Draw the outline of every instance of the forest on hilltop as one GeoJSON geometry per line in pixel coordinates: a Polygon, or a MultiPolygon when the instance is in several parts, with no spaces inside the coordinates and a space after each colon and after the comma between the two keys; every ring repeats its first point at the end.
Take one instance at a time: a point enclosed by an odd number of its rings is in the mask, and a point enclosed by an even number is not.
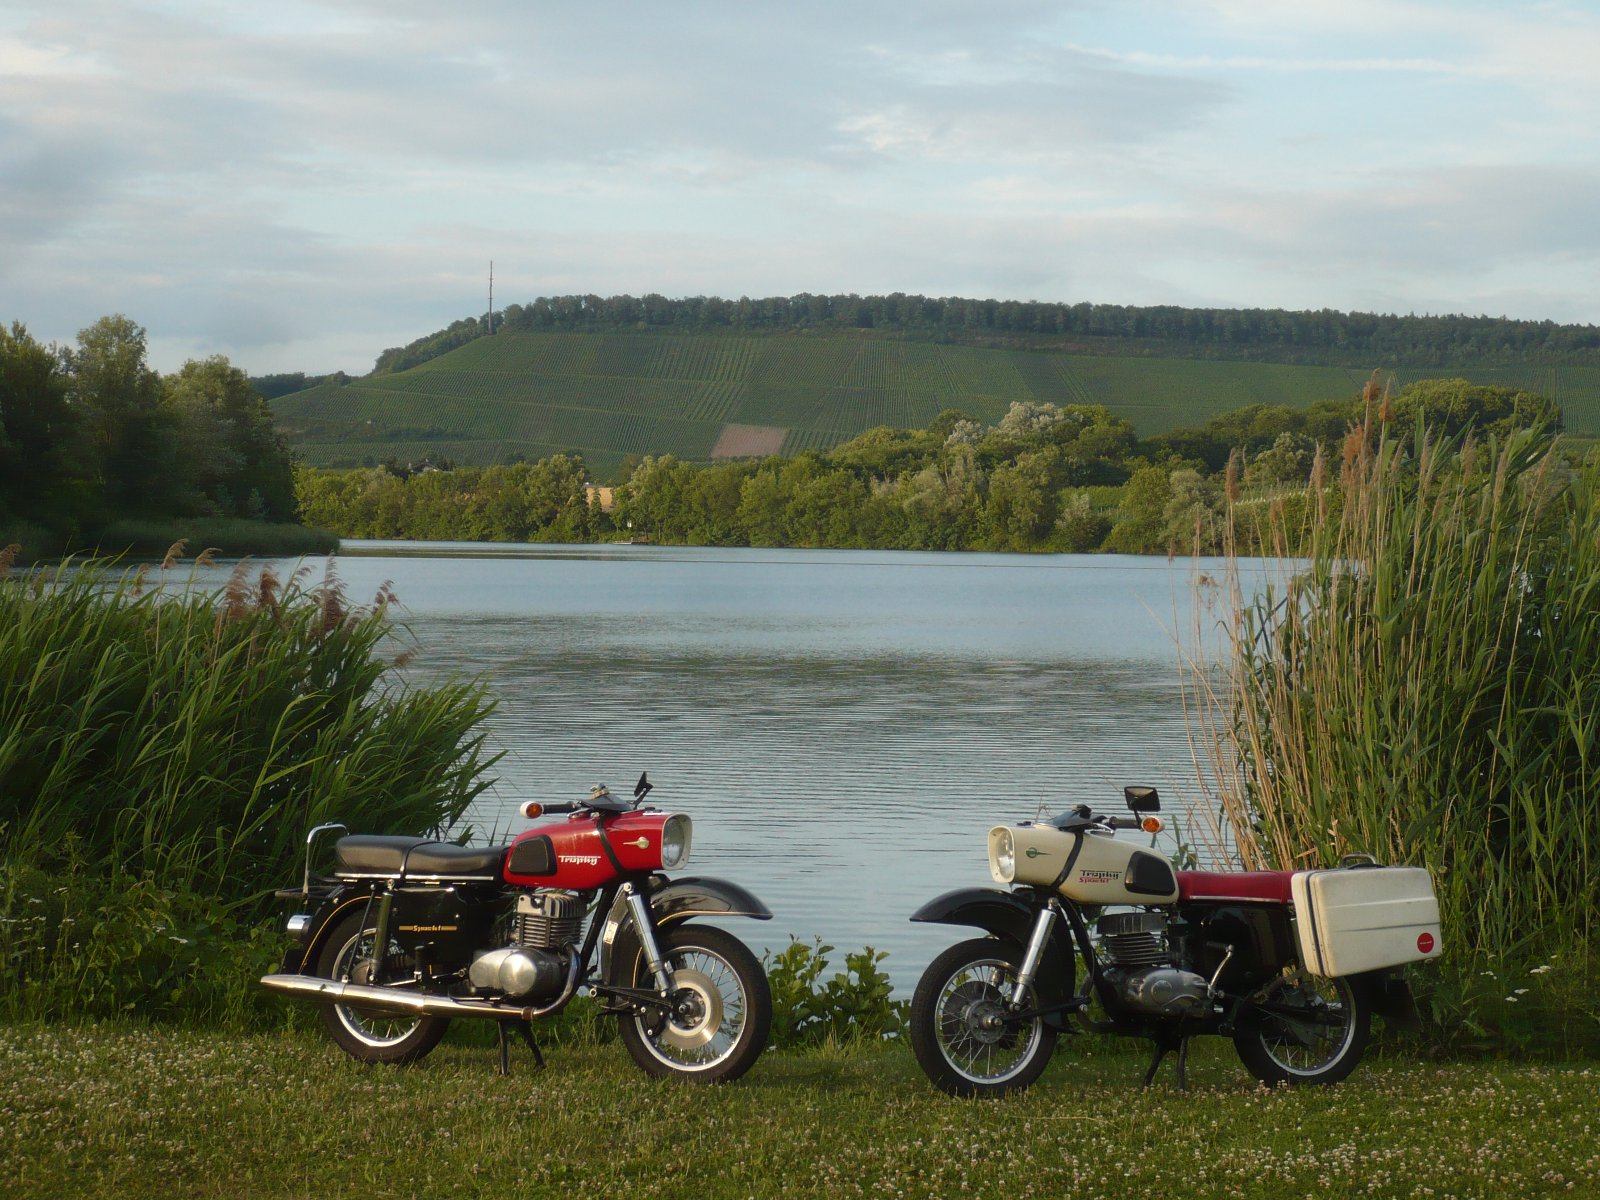
{"type": "Polygon", "coordinates": [[[928,297],[898,293],[882,296],[800,294],[788,297],[749,298],[575,295],[544,297],[466,319],[379,355],[374,371],[380,374],[407,370],[477,339],[493,330],[561,332],[654,329],[694,332],[725,330],[741,332],[855,331],[992,346],[1014,345],[1119,354],[1147,352],[1173,356],[1370,367],[1374,363],[1405,363],[1416,366],[1491,365],[1558,360],[1571,363],[1600,363],[1600,327],[1484,316],[1371,314],[1330,310],[1230,309],[928,297]]]}

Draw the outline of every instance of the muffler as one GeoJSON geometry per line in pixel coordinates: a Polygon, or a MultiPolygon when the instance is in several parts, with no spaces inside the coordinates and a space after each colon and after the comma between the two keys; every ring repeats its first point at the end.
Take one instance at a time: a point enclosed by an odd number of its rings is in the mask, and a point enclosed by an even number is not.
{"type": "Polygon", "coordinates": [[[576,991],[579,966],[579,956],[573,955],[562,992],[547,1005],[515,1007],[487,1000],[465,1000],[432,994],[356,984],[297,974],[273,974],[262,977],[259,983],[269,990],[320,1003],[332,1003],[381,1011],[439,1017],[526,1021],[549,1014],[564,1006],[576,991]]]}

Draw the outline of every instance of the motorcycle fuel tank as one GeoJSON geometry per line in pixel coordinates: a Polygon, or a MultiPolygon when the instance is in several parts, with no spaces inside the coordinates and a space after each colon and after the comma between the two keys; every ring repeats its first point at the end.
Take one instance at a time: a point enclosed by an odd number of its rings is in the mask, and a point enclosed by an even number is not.
{"type": "Polygon", "coordinates": [[[1056,888],[1066,897],[1085,904],[1160,904],[1175,901],[1178,894],[1176,877],[1169,863],[1161,855],[1098,832],[1064,832],[1046,825],[1026,824],[993,827],[989,835],[989,854],[992,878],[1001,883],[1018,883],[1056,888]]]}
{"type": "Polygon", "coordinates": [[[632,812],[606,818],[586,813],[537,824],[516,837],[505,860],[504,881],[515,886],[558,887],[581,891],[597,888],[632,873],[677,868],[689,859],[691,822],[687,815],[658,812],[632,812]]]}

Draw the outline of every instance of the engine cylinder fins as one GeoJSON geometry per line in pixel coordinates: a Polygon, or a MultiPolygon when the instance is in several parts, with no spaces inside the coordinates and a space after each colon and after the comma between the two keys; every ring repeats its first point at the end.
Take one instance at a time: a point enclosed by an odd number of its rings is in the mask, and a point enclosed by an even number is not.
{"type": "Polygon", "coordinates": [[[1097,928],[1102,935],[1109,936],[1141,933],[1146,934],[1158,934],[1165,931],[1167,924],[1167,917],[1161,912],[1138,911],[1133,912],[1106,914],[1100,916],[1097,922],[1097,928]]]}
{"type": "Polygon", "coordinates": [[[579,941],[586,907],[576,892],[557,889],[540,889],[519,896],[510,938],[515,944],[542,949],[552,949],[579,941]]]}
{"type": "Polygon", "coordinates": [[[1111,964],[1127,967],[1143,967],[1163,965],[1169,961],[1163,935],[1167,926],[1166,916],[1156,912],[1133,912],[1102,915],[1097,923],[1102,951],[1111,964]]]}

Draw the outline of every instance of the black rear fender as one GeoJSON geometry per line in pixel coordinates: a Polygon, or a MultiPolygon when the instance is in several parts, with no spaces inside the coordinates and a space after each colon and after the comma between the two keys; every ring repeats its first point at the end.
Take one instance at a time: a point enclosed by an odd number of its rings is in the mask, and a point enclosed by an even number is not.
{"type": "Polygon", "coordinates": [[[1408,1032],[1420,1031],[1421,1021],[1412,991],[1407,980],[1399,974],[1389,970],[1379,970],[1349,977],[1352,983],[1366,990],[1374,1012],[1383,1018],[1390,1027],[1408,1032]]]}
{"type": "Polygon", "coordinates": [[[323,898],[309,914],[310,919],[299,939],[287,947],[280,972],[291,974],[313,974],[322,949],[335,924],[353,909],[366,909],[371,895],[366,889],[358,891],[342,889],[323,898]]]}

